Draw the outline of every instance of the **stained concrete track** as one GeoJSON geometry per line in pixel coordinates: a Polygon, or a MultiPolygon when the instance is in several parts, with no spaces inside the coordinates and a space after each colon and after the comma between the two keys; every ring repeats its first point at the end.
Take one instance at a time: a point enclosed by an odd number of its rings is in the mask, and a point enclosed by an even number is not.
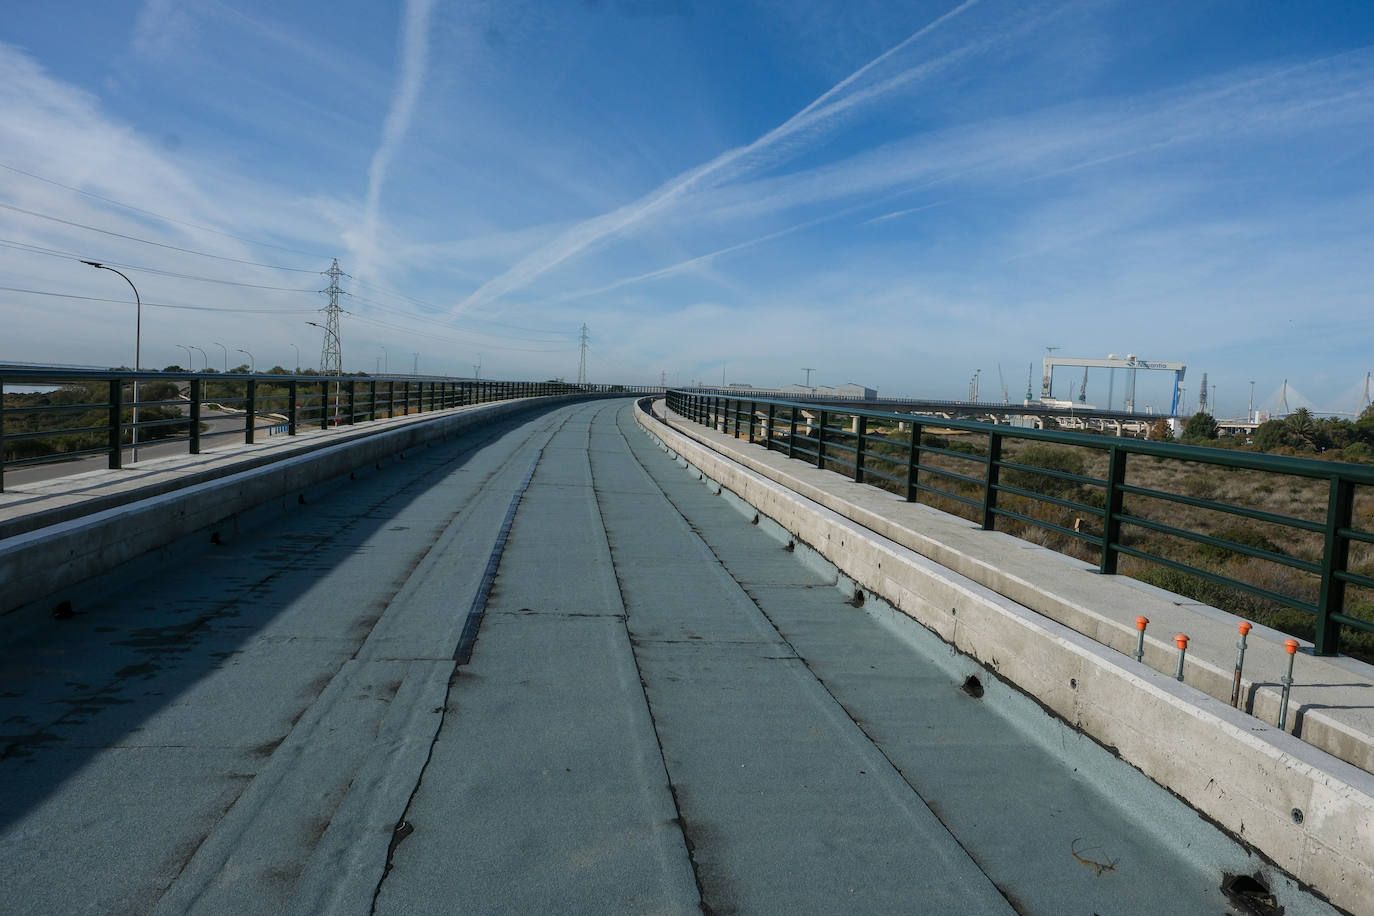
{"type": "Polygon", "coordinates": [[[1258,863],[1175,799],[871,597],[861,608],[833,571],[698,480],[637,429],[625,402],[596,402],[511,420],[417,452],[345,485],[310,493],[295,511],[117,589],[78,598],[75,617],[28,633],[0,647],[0,852],[8,903],[30,913],[185,912],[693,912],[1226,913],[1222,872],[1254,873],[1258,863]],[[483,614],[469,663],[457,665],[454,652],[472,610],[483,614]],[[488,594],[481,581],[494,559],[498,573],[488,594]]]}

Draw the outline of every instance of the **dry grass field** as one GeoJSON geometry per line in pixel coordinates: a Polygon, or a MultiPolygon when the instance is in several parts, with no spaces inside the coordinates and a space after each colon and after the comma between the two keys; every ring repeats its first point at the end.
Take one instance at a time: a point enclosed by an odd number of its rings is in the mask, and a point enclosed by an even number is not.
{"type": "MultiPolygon", "coordinates": [[[[1136,494],[1125,494],[1123,510],[1127,516],[1211,537],[1226,544],[1205,544],[1131,523],[1122,524],[1121,545],[1191,568],[1190,573],[1159,562],[1121,555],[1118,572],[1302,638],[1313,637],[1315,615],[1284,604],[1283,597],[1315,605],[1320,587],[1316,573],[1286,566],[1280,557],[1320,565],[1323,552],[1323,533],[1236,516],[1227,512],[1136,494]],[[1199,572],[1229,579],[1270,595],[1208,579],[1199,572]],[[1227,544],[1263,551],[1274,558],[1251,556],[1229,548],[1227,544]]],[[[1126,465],[1127,485],[1315,523],[1326,521],[1328,482],[1131,454],[1126,465]]],[[[998,508],[1034,521],[998,516],[997,529],[1093,563],[1099,562],[1105,487],[1027,470],[1003,469],[1000,483],[1032,494],[1000,493],[998,508]]],[[[923,452],[918,483],[940,492],[921,491],[918,501],[971,520],[980,520],[979,509],[963,500],[982,501],[988,436],[930,427],[923,434],[922,445],[939,451],[923,452]],[[943,476],[941,470],[979,479],[978,483],[943,476]]],[[[1105,449],[1005,440],[1002,461],[1103,481],[1108,461],[1105,449]]],[[[905,494],[907,433],[874,426],[865,463],[867,483],[905,494]]],[[[852,475],[853,439],[846,429],[826,428],[828,468],[852,475]]],[[[1347,654],[1374,663],[1374,634],[1342,627],[1340,649],[1347,654]]],[[[1350,586],[1343,607],[1345,614],[1374,622],[1374,593],[1350,586]]],[[[1357,487],[1353,528],[1374,532],[1374,493],[1357,487]]],[[[1374,577],[1374,547],[1356,542],[1350,547],[1349,570],[1374,577]]],[[[815,453],[815,439],[798,438],[798,448],[815,453]]]]}

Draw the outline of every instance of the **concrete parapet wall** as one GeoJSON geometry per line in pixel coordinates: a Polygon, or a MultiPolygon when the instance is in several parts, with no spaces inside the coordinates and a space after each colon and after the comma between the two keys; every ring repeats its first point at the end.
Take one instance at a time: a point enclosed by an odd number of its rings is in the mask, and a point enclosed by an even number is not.
{"type": "MultiPolygon", "coordinates": [[[[1048,710],[1115,751],[1123,759],[1337,905],[1355,912],[1368,912],[1374,897],[1374,776],[1124,654],[1103,641],[1032,610],[1023,603],[731,459],[639,409],[639,423],[683,461],[755,507],[853,579],[1041,703],[1048,710]]],[[[1079,603],[1085,610],[1093,605],[1090,583],[1078,583],[1079,603]]],[[[1082,565],[1045,550],[1046,562],[1063,562],[1065,572],[1082,565]]],[[[1023,550],[1032,546],[1006,537],[1006,550],[1023,550]]]]}
{"type": "Polygon", "coordinates": [[[84,513],[63,507],[65,519],[0,539],[0,616],[12,612],[165,547],[197,531],[234,524],[238,517],[273,501],[292,500],[301,492],[439,437],[460,434],[525,411],[566,402],[565,396],[499,402],[422,416],[406,424],[363,430],[337,443],[320,446],[305,445],[295,454],[250,458],[237,465],[227,465],[201,476],[174,476],[154,487],[104,498],[95,504],[114,503],[97,511],[84,513]]]}

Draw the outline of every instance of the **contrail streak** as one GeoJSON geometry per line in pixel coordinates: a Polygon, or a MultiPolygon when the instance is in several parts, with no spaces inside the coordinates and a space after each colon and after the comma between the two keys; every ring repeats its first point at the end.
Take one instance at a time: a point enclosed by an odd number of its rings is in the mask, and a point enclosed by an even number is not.
{"type": "MultiPolygon", "coordinates": [[[[928,64],[849,97],[835,98],[876,66],[982,1],[966,0],[845,78],[791,117],[750,144],[728,150],[710,161],[678,176],[638,200],[603,215],[586,220],[478,288],[454,309],[459,312],[499,299],[602,240],[670,207],[694,189],[715,185],[735,177],[750,169],[743,161],[777,146],[797,135],[932,70],[935,64],[928,64]]],[[[944,60],[963,54],[950,54],[944,60]]]]}
{"type": "Polygon", "coordinates": [[[368,184],[360,236],[356,240],[360,260],[359,273],[366,273],[375,259],[377,244],[381,191],[388,171],[409,129],[423,85],[428,55],[428,24],[434,0],[407,0],[401,40],[400,71],[391,104],[383,124],[381,141],[371,160],[368,170],[368,184]]]}

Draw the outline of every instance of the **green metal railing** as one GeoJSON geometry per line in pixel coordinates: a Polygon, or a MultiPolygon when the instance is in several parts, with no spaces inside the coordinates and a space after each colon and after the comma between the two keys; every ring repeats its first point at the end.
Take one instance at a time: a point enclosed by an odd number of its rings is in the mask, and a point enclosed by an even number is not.
{"type": "Polygon", "coordinates": [[[690,420],[848,477],[962,514],[989,530],[1035,531],[1063,545],[1063,551],[1094,561],[1100,573],[1115,574],[1123,557],[1160,567],[1310,616],[1316,654],[1337,654],[1343,628],[1374,635],[1374,620],[1355,615],[1347,605],[1350,590],[1374,591],[1374,532],[1369,531],[1370,499],[1362,502],[1365,527],[1356,526],[1357,493],[1373,498],[1374,468],[1346,463],[1114,437],[1016,427],[851,407],[670,389],[667,407],[690,420]],[[1225,557],[1228,572],[1205,567],[1199,556],[1225,557]],[[1270,493],[1287,506],[1283,512],[1253,496],[1270,493]],[[1220,498],[1222,489],[1244,491],[1234,498],[1220,498]]]}
{"type": "Polygon", "coordinates": [[[198,454],[207,443],[254,442],[259,436],[294,435],[309,427],[324,429],[507,399],[583,394],[591,396],[661,392],[661,388],[628,388],[624,386],[438,378],[76,370],[38,367],[0,367],[0,492],[4,492],[6,470],[106,455],[109,469],[122,468],[126,452],[165,443],[184,443],[187,453],[198,454]]]}

